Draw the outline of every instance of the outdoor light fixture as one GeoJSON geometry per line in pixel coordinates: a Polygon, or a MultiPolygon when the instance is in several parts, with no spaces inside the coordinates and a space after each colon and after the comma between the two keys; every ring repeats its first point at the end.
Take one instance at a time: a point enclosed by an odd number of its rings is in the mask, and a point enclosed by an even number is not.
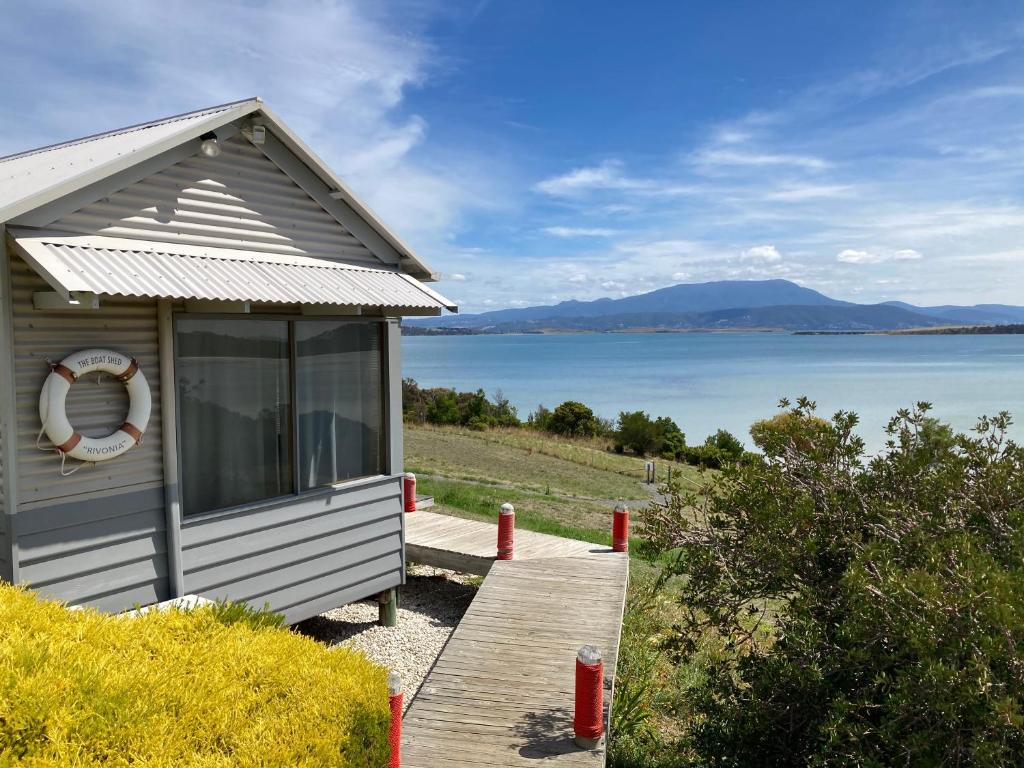
{"type": "Polygon", "coordinates": [[[202,141],[200,149],[203,154],[208,157],[216,157],[220,155],[222,150],[216,136],[213,132],[208,132],[201,135],[200,138],[202,141]]]}

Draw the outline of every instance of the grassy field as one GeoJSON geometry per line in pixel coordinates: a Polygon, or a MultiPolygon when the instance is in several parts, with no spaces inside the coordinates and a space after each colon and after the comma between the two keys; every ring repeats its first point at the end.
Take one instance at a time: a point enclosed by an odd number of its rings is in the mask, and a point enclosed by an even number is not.
{"type": "MultiPolygon", "coordinates": [[[[519,527],[599,543],[609,543],[612,514],[616,502],[624,501],[634,508],[645,506],[654,488],[643,483],[644,460],[611,452],[595,441],[562,440],[523,429],[506,429],[481,432],[458,428],[407,425],[405,431],[405,467],[418,475],[418,492],[434,496],[440,512],[494,521],[503,501],[515,504],[519,527]]],[[[674,476],[695,483],[698,473],[694,467],[658,461],[661,477],[671,465],[674,476]]]]}
{"type": "MultiPolygon", "coordinates": [[[[651,497],[651,489],[642,483],[644,463],[640,458],[612,453],[601,442],[564,440],[522,429],[493,430],[482,433],[453,427],[405,426],[406,467],[417,474],[419,492],[434,496],[437,512],[495,522],[500,505],[507,501],[516,505],[516,527],[608,545],[615,500],[627,500],[637,512],[631,519],[634,534],[642,526],[642,509],[651,497]]],[[[681,696],[695,667],[675,667],[660,649],[661,641],[677,622],[680,610],[670,597],[672,590],[653,590],[660,566],[649,554],[641,538],[631,537],[631,580],[620,653],[616,711],[609,765],[615,768],[669,768],[684,764],[685,758],[670,747],[681,722],[681,696]]],[[[674,477],[696,486],[700,473],[693,467],[671,463],[674,477]]],[[[663,479],[670,463],[659,461],[659,475],[663,479]]]]}
{"type": "MultiPolygon", "coordinates": [[[[407,468],[411,471],[495,485],[509,485],[523,490],[583,499],[627,500],[646,499],[648,494],[643,483],[645,461],[638,457],[614,453],[601,441],[579,441],[555,437],[525,429],[494,429],[481,432],[462,428],[405,425],[405,459],[407,468]]],[[[663,479],[671,466],[673,477],[695,484],[698,473],[694,467],[674,462],[657,461],[659,479],[663,479]]]]}

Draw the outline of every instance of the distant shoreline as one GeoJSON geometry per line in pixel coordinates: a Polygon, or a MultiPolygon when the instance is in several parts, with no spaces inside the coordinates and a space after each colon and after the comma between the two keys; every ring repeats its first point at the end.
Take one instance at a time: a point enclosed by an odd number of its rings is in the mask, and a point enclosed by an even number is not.
{"type": "Polygon", "coordinates": [[[485,329],[461,328],[435,328],[402,325],[402,334],[411,337],[474,336],[527,336],[531,335],[564,336],[606,334],[734,334],[739,333],[782,334],[798,336],[850,336],[873,335],[1011,335],[1024,334],[1024,323],[992,326],[949,326],[901,329],[845,330],[789,330],[782,328],[631,328],[604,330],[545,329],[510,331],[493,331],[485,329]]]}
{"type": "Polygon", "coordinates": [[[794,331],[792,335],[1011,335],[1024,334],[1024,324],[1009,324],[1005,325],[983,326],[949,326],[903,329],[859,331],[860,330],[836,331],[794,331]]]}

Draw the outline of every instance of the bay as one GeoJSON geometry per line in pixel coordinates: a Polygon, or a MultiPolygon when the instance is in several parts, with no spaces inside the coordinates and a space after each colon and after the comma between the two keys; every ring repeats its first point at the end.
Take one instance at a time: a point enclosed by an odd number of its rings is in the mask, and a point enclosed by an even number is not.
{"type": "Polygon", "coordinates": [[[568,398],[583,401],[603,417],[614,418],[622,410],[645,410],[653,416],[671,416],[694,444],[721,427],[748,441],[751,422],[775,414],[779,398],[805,395],[818,402],[820,415],[828,416],[838,409],[853,410],[862,418],[859,432],[872,452],[884,445],[884,426],[897,409],[922,400],[934,403],[933,414],[963,431],[973,426],[980,415],[1009,410],[1017,422],[1010,431],[1018,439],[1024,438],[1024,335],[895,335],[803,336],[775,333],[639,333],[627,334],[529,335],[402,337],[403,375],[426,387],[442,386],[465,390],[501,391],[518,409],[523,419],[541,403],[551,408],[568,398]]]}

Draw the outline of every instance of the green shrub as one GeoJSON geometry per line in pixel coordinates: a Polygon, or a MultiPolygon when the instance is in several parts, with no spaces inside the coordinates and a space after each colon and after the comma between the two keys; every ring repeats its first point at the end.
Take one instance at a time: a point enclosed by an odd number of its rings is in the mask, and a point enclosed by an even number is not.
{"type": "Polygon", "coordinates": [[[680,460],[692,465],[713,469],[720,469],[724,463],[728,458],[722,450],[713,445],[706,444],[697,446],[685,446],[679,455],[680,460]]]}
{"type": "Polygon", "coordinates": [[[623,411],[619,415],[614,437],[616,448],[622,447],[631,451],[640,457],[652,453],[659,454],[670,452],[674,454],[685,445],[685,436],[673,419],[666,417],[660,417],[653,419],[644,411],[629,412],[623,411]]]}
{"type": "Polygon", "coordinates": [[[269,611],[269,605],[265,605],[262,609],[253,608],[244,603],[234,603],[222,600],[214,603],[208,607],[214,618],[222,624],[229,626],[241,623],[253,629],[276,628],[284,628],[284,616],[269,611]]]}
{"type": "Polygon", "coordinates": [[[740,460],[744,453],[744,446],[733,434],[724,429],[720,429],[706,439],[705,445],[716,448],[725,459],[732,461],[736,461],[740,460]]]}
{"type": "Polygon", "coordinates": [[[466,426],[475,430],[483,430],[497,426],[521,426],[515,407],[498,390],[491,401],[482,390],[471,392],[458,392],[449,388],[438,388],[422,389],[413,379],[404,379],[402,383],[403,397],[403,418],[408,422],[466,426]]]}
{"type": "Polygon", "coordinates": [[[644,529],[657,550],[678,552],[670,570],[685,618],[664,645],[686,665],[712,641],[720,649],[686,693],[686,749],[708,766],[1016,766],[1024,763],[1024,559],[1024,450],[1006,437],[1009,415],[980,420],[974,435],[956,434],[927,415],[928,403],[901,412],[889,423],[887,448],[873,458],[866,457],[854,414],[839,412],[828,422],[816,416],[812,402],[804,400],[752,431],[764,455],[726,465],[717,484],[696,495],[673,490],[644,514],[644,529]]]}
{"type": "Polygon", "coordinates": [[[552,415],[552,411],[541,403],[534,412],[529,415],[527,421],[527,426],[534,429],[542,431],[551,431],[550,426],[552,415]]]}
{"type": "Polygon", "coordinates": [[[601,424],[589,407],[577,401],[565,401],[555,408],[548,420],[547,430],[555,434],[573,437],[593,437],[600,434],[601,424]]]}
{"type": "Polygon", "coordinates": [[[107,616],[92,610],[71,611],[59,603],[44,601],[22,589],[0,584],[0,766],[80,766],[140,765],[148,768],[254,766],[349,767],[377,768],[387,763],[389,717],[386,672],[348,648],[332,650],[279,626],[280,617],[224,605],[185,611],[153,611],[137,617],[107,616]]]}

